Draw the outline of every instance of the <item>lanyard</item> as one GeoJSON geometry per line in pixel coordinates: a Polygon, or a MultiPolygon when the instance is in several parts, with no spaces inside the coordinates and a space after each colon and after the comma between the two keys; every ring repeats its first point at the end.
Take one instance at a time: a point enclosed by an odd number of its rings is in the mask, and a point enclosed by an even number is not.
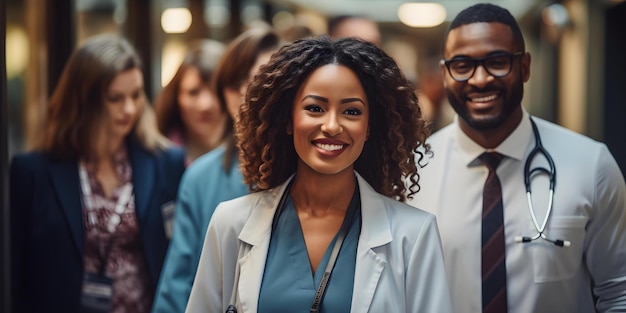
{"type": "MultiPolygon", "coordinates": [[[[349,231],[355,217],[360,209],[360,192],[357,184],[341,227],[338,233],[326,267],[315,294],[310,311],[310,313],[315,313],[320,312],[321,306],[321,302],[323,298],[341,247],[346,236],[349,231]]],[[[281,198],[273,219],[272,228],[272,235],[278,222],[279,217],[283,210],[287,197],[292,187],[293,179],[287,187],[281,198]]]]}
{"type": "Polygon", "coordinates": [[[360,192],[357,184],[351,201],[343,223],[337,235],[337,238],[334,245],[327,265],[318,287],[309,313],[316,313],[321,311],[321,302],[325,292],[337,258],[343,242],[353,223],[353,220],[360,210],[360,192]]]}
{"type": "MultiPolygon", "coordinates": [[[[322,278],[315,294],[310,311],[310,313],[316,313],[320,311],[321,307],[321,303],[341,247],[343,242],[353,223],[355,216],[359,214],[361,204],[359,186],[357,184],[343,222],[338,234],[322,278]]],[[[293,178],[286,188],[279,201],[273,220],[271,233],[273,234],[285,204],[287,197],[291,190],[293,183],[293,178]]],[[[237,286],[239,279],[239,262],[237,262],[234,281],[233,289],[230,300],[230,304],[226,309],[225,313],[238,313],[235,304],[237,296],[237,286]]],[[[240,250],[239,255],[242,255],[240,250]]]]}
{"type": "MultiPolygon", "coordinates": [[[[131,198],[132,192],[132,184],[126,184],[120,193],[113,214],[109,219],[107,224],[107,228],[111,235],[106,243],[104,255],[99,256],[101,262],[99,270],[99,275],[104,276],[109,255],[112,247],[115,231],[121,222],[121,215],[127,208],[131,198]]],[[[88,216],[88,221],[93,227],[97,222],[97,217],[93,203],[93,196],[91,186],[89,182],[88,175],[84,163],[80,161],[79,169],[79,173],[81,184],[82,196],[83,202],[86,208],[88,216]]]]}
{"type": "MultiPolygon", "coordinates": [[[[93,202],[92,190],[84,163],[81,162],[79,168],[79,172],[84,205],[87,208],[88,220],[91,225],[95,225],[97,222],[97,218],[93,202]]],[[[132,193],[132,184],[127,184],[122,187],[123,188],[119,195],[113,214],[109,219],[107,225],[107,229],[112,233],[114,232],[121,221],[121,214],[127,209],[132,193]]]]}

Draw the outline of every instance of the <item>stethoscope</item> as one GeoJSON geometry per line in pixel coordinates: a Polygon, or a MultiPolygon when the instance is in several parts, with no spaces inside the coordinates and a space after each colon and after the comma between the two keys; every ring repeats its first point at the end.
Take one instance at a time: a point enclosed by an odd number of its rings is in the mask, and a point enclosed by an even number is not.
{"type": "Polygon", "coordinates": [[[542,144],[538,129],[532,118],[530,118],[532,128],[535,139],[535,146],[530,153],[525,163],[524,170],[524,180],[529,211],[531,217],[537,234],[533,236],[516,236],[515,241],[519,243],[528,243],[537,239],[541,238],[560,247],[570,247],[571,241],[558,239],[555,240],[547,238],[544,233],[553,207],[554,190],[556,179],[556,169],[554,161],[551,156],[542,144]],[[549,196],[547,212],[541,224],[539,224],[533,205],[531,187],[531,179],[534,175],[543,173],[549,176],[549,196]],[[532,161],[538,154],[543,154],[549,165],[549,168],[541,167],[530,169],[532,161]]]}

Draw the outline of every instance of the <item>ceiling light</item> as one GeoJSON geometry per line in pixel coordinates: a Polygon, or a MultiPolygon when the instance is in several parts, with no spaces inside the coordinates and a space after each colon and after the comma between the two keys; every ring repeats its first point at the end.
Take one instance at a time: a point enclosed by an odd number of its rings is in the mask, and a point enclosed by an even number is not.
{"type": "Polygon", "coordinates": [[[192,16],[190,12],[187,8],[168,8],[162,13],[161,20],[161,26],[165,33],[184,33],[190,28],[192,20],[192,16]]]}
{"type": "Polygon", "coordinates": [[[553,4],[543,9],[542,14],[542,19],[545,24],[549,26],[553,26],[562,27],[566,26],[569,20],[569,15],[567,9],[561,4],[553,4]]]}
{"type": "Polygon", "coordinates": [[[416,27],[425,28],[438,26],[444,22],[446,17],[446,10],[441,4],[435,3],[404,3],[398,7],[398,16],[401,22],[410,27],[416,27]]]}

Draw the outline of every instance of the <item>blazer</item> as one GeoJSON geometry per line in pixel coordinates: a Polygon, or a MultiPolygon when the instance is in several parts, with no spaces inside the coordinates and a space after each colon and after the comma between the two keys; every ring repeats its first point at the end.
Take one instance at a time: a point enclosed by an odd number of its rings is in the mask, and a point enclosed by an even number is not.
{"type": "MultiPolygon", "coordinates": [[[[451,304],[445,274],[440,240],[435,217],[431,214],[377,193],[360,175],[356,174],[360,188],[362,225],[357,252],[351,309],[352,313],[377,312],[451,312],[451,304]]],[[[248,195],[222,203],[218,206],[209,224],[198,268],[186,312],[224,312],[228,304],[234,304],[240,312],[256,312],[259,293],[269,245],[272,221],[278,202],[288,182],[276,188],[248,195]]]]}
{"type": "MultiPolygon", "coordinates": [[[[14,156],[10,166],[10,189],[12,260],[12,298],[14,312],[79,312],[84,270],[84,225],[79,174],[78,161],[63,161],[44,154],[35,152],[14,156]]],[[[168,244],[165,233],[161,208],[175,199],[179,181],[184,169],[184,152],[179,149],[170,149],[153,154],[142,148],[139,143],[128,141],[128,152],[132,170],[132,180],[135,197],[135,205],[149,278],[154,292],[168,244]]]]}

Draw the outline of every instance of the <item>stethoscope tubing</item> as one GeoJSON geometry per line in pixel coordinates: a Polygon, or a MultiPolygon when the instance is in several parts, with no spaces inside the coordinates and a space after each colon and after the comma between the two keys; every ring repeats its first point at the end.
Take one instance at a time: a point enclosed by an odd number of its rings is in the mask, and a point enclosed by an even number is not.
{"type": "Polygon", "coordinates": [[[529,212],[536,230],[537,234],[531,237],[525,236],[519,236],[515,237],[515,242],[528,243],[541,238],[554,244],[561,247],[569,247],[572,242],[565,240],[553,240],[546,237],[544,233],[553,208],[554,200],[554,193],[556,182],[556,167],[553,159],[547,150],[543,146],[537,126],[532,117],[529,117],[535,139],[535,146],[529,154],[524,166],[524,180],[529,212]],[[549,195],[547,211],[540,225],[534,209],[532,198],[531,180],[534,175],[543,173],[549,176],[549,195]],[[548,163],[549,169],[545,167],[538,167],[531,170],[530,168],[534,159],[538,154],[542,154],[548,163]]]}

